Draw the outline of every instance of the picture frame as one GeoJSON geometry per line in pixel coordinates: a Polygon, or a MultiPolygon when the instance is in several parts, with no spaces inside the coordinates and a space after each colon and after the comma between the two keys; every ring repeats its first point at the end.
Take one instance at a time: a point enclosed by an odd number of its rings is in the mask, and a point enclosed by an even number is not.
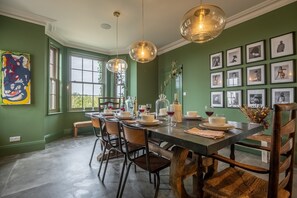
{"type": "Polygon", "coordinates": [[[295,80],[294,62],[293,60],[289,60],[287,61],[278,62],[272,63],[270,64],[271,74],[271,83],[287,83],[294,82],[295,80]]]}
{"type": "Polygon", "coordinates": [[[247,100],[247,106],[253,108],[261,107],[265,107],[266,105],[266,93],[265,89],[249,89],[251,90],[247,90],[247,96],[246,94],[247,100]]]}
{"type": "Polygon", "coordinates": [[[227,83],[227,87],[235,87],[242,86],[242,69],[234,69],[236,70],[231,70],[227,71],[227,78],[226,76],[227,83]]]}
{"type": "Polygon", "coordinates": [[[249,44],[246,45],[246,63],[248,63],[260,61],[265,60],[265,40],[264,40],[249,44]]]}
{"type": "Polygon", "coordinates": [[[234,90],[230,91],[227,91],[227,107],[232,108],[238,108],[242,106],[242,91],[240,90],[234,90]]]}
{"type": "Polygon", "coordinates": [[[233,66],[241,65],[242,63],[242,47],[238,47],[236,48],[235,48],[227,50],[226,57],[227,57],[226,61],[227,59],[227,65],[228,67],[233,66]]]}
{"type": "Polygon", "coordinates": [[[211,73],[211,88],[222,88],[223,86],[223,78],[224,80],[223,76],[223,72],[217,72],[215,73],[211,73]]]}
{"type": "Polygon", "coordinates": [[[295,97],[294,88],[274,88],[272,89],[271,90],[271,106],[273,107],[274,104],[282,104],[293,103],[295,97]]]}
{"type": "Polygon", "coordinates": [[[224,104],[223,91],[220,91],[216,92],[211,92],[211,103],[210,103],[212,107],[224,107],[224,104]]]}
{"type": "Polygon", "coordinates": [[[214,54],[212,54],[210,56],[210,70],[219,69],[219,68],[223,68],[223,53],[222,51],[214,54]]]}
{"type": "Polygon", "coordinates": [[[246,75],[247,85],[261,85],[265,84],[265,65],[260,65],[256,66],[248,67],[246,69],[246,75]]]}
{"type": "Polygon", "coordinates": [[[270,38],[270,52],[271,58],[275,58],[287,56],[295,54],[295,36],[294,32],[290,32],[285,34],[270,38]]]}

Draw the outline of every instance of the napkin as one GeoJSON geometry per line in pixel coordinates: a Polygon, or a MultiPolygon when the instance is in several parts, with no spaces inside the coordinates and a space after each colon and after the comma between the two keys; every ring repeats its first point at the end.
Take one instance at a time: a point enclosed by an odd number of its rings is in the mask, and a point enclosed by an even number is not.
{"type": "Polygon", "coordinates": [[[197,128],[194,128],[186,130],[184,132],[195,135],[197,135],[208,138],[214,139],[223,138],[225,135],[226,134],[222,131],[206,130],[202,130],[197,128]]]}

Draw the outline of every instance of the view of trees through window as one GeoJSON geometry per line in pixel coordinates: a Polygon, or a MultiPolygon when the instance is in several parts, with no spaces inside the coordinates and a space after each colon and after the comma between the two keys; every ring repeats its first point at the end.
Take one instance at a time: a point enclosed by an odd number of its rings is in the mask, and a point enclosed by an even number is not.
{"type": "Polygon", "coordinates": [[[93,58],[88,58],[77,56],[70,56],[70,66],[71,70],[70,75],[71,75],[70,79],[70,106],[71,110],[94,110],[98,109],[98,98],[104,95],[104,89],[105,85],[104,80],[104,61],[93,58]]]}

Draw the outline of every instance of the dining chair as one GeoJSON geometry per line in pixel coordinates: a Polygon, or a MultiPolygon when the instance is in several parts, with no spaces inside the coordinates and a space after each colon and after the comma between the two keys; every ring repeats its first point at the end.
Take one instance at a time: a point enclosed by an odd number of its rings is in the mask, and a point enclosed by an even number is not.
{"type": "MultiPolygon", "coordinates": [[[[281,198],[292,197],[293,178],[295,137],[296,129],[296,119],[297,103],[291,103],[289,104],[274,104],[274,121],[271,141],[271,145],[268,151],[270,151],[270,160],[268,168],[259,167],[254,165],[237,162],[235,159],[231,159],[217,154],[212,155],[213,158],[230,164],[231,166],[215,174],[204,182],[203,192],[204,190],[204,197],[256,197],[281,198]],[[268,174],[268,180],[261,179],[252,173],[268,174]]],[[[261,146],[255,146],[256,149],[261,149],[261,146]]]]}
{"type": "Polygon", "coordinates": [[[94,134],[96,137],[93,148],[91,156],[89,163],[89,166],[91,166],[91,163],[93,158],[94,152],[96,148],[97,142],[100,139],[101,135],[101,127],[99,118],[95,117],[93,117],[91,118],[93,130],[94,134]]]}
{"type": "Polygon", "coordinates": [[[164,169],[170,166],[170,160],[165,158],[150,151],[147,131],[145,129],[127,125],[122,123],[123,131],[123,137],[125,145],[126,153],[126,157],[124,162],[122,171],[120,181],[122,181],[124,174],[124,168],[125,164],[129,159],[129,164],[128,164],[123,182],[119,196],[122,197],[125,187],[126,182],[128,177],[131,165],[134,164],[140,168],[152,174],[156,177],[155,192],[154,198],[157,198],[160,184],[160,177],[159,172],[164,169]],[[138,155],[134,155],[135,152],[130,150],[129,144],[136,145],[141,146],[139,147],[144,147],[144,152],[138,155]]]}
{"type": "Polygon", "coordinates": [[[122,104],[124,104],[124,98],[120,97],[99,97],[99,112],[101,112],[106,108],[112,107],[110,108],[114,109],[120,109],[122,104]]]}
{"type": "MultiPolygon", "coordinates": [[[[101,118],[100,120],[103,125],[104,122],[106,136],[105,141],[106,147],[104,148],[108,148],[108,152],[107,154],[105,166],[102,178],[102,182],[104,182],[106,172],[110,157],[111,152],[114,152],[114,154],[118,155],[118,153],[124,153],[122,146],[124,144],[121,137],[121,130],[120,126],[119,121],[113,118],[101,118]]],[[[100,176],[100,173],[102,164],[101,162],[98,172],[98,176],[100,176]]],[[[105,149],[104,154],[106,150],[107,149],[105,149]]]]}

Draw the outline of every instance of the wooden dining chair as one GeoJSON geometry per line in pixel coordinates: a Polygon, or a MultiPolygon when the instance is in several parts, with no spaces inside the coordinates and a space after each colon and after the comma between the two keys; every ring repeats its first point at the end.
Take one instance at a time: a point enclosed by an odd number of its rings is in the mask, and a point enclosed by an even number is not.
{"type": "Polygon", "coordinates": [[[292,103],[290,104],[278,104],[274,105],[274,121],[273,128],[270,151],[270,162],[268,168],[258,167],[254,165],[241,163],[223,156],[217,154],[211,155],[216,159],[230,164],[231,166],[219,172],[207,180],[205,181],[203,189],[204,193],[204,197],[242,197],[281,198],[292,197],[293,174],[294,162],[294,151],[296,127],[296,119],[297,103],[292,103]],[[268,174],[268,180],[261,179],[250,172],[253,172],[263,174],[268,174]]]}
{"type": "Polygon", "coordinates": [[[97,143],[101,136],[101,127],[99,119],[100,118],[94,117],[91,118],[92,123],[93,131],[96,138],[93,146],[91,157],[89,162],[89,166],[91,166],[91,163],[93,158],[94,152],[96,148],[97,143]]]}
{"type": "Polygon", "coordinates": [[[155,193],[154,197],[157,198],[160,184],[160,179],[159,172],[164,169],[170,166],[170,160],[163,157],[150,151],[148,139],[148,134],[146,129],[135,127],[129,126],[122,123],[123,131],[123,135],[125,146],[126,152],[126,156],[121,175],[120,181],[122,181],[124,174],[124,167],[127,159],[129,163],[127,167],[126,172],[120,192],[119,197],[122,197],[125,187],[126,182],[128,177],[131,165],[134,164],[144,170],[149,172],[150,174],[154,174],[156,178],[155,193]],[[134,155],[135,152],[130,150],[129,144],[136,145],[144,147],[145,151],[141,154],[138,155],[134,155]]]}
{"type": "Polygon", "coordinates": [[[116,97],[99,97],[99,112],[101,112],[106,108],[112,107],[110,108],[114,109],[120,109],[122,104],[124,104],[124,98],[116,97]]]}

